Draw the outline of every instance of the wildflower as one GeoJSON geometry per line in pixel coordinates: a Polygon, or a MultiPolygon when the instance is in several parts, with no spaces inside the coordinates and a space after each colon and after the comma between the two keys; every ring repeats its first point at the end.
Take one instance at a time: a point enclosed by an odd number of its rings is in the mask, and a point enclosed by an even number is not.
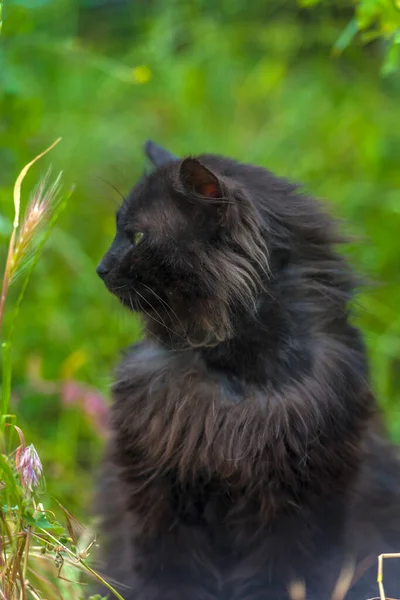
{"type": "Polygon", "coordinates": [[[66,406],[72,406],[78,404],[81,400],[84,395],[84,391],[81,385],[74,381],[67,381],[62,384],[61,389],[61,397],[62,403],[66,406]]]}
{"type": "Polygon", "coordinates": [[[102,396],[96,391],[88,391],[85,395],[83,403],[83,407],[86,414],[92,421],[95,425],[98,431],[104,435],[107,431],[108,427],[109,410],[102,396]]]}
{"type": "Polygon", "coordinates": [[[132,73],[134,80],[139,84],[146,84],[152,77],[152,72],[150,68],[146,65],[140,65],[134,68],[133,67],[132,73]]]}
{"type": "Polygon", "coordinates": [[[16,467],[21,479],[22,484],[25,489],[32,491],[34,487],[38,486],[40,477],[42,476],[43,470],[42,464],[33,444],[28,445],[27,447],[19,446],[16,455],[16,467]]]}
{"type": "Polygon", "coordinates": [[[85,415],[103,437],[107,437],[109,426],[109,410],[106,399],[95,389],[89,387],[74,381],[66,381],[62,383],[61,392],[61,397],[62,403],[66,406],[78,406],[82,408],[85,415]]]}

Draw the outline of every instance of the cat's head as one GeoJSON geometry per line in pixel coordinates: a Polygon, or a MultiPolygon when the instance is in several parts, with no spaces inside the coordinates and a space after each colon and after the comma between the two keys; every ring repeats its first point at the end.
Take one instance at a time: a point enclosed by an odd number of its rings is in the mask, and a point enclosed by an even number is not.
{"type": "Polygon", "coordinates": [[[258,296],[268,275],[268,257],[262,221],[245,188],[234,176],[236,162],[212,155],[179,159],[149,141],[145,151],[156,168],[134,187],[118,211],[116,221],[116,236],[98,267],[97,271],[110,291],[127,307],[142,314],[154,334],[175,345],[212,345],[233,336],[236,320],[241,313],[255,311],[258,296]]]}

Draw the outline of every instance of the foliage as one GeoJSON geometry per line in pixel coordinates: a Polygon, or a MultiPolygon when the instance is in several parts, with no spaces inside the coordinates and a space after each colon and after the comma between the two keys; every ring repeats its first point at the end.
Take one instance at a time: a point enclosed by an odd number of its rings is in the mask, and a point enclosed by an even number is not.
{"type": "MultiPolygon", "coordinates": [[[[47,481],[46,509],[59,514],[59,506],[50,499],[54,496],[84,523],[90,522],[93,481],[104,445],[110,380],[120,349],[138,339],[141,325],[118,305],[95,276],[95,266],[113,236],[115,207],[137,178],[145,167],[141,146],[148,137],[165,144],[175,153],[218,152],[269,167],[277,173],[303,182],[308,191],[326,200],[328,207],[359,240],[345,249],[356,269],[371,280],[354,304],[355,318],[364,331],[371,361],[372,380],[393,438],[400,441],[400,419],[397,409],[400,398],[400,320],[399,316],[400,284],[398,233],[400,229],[400,131],[397,126],[400,95],[400,71],[380,73],[388,51],[386,38],[363,43],[362,34],[338,42],[355,13],[351,1],[321,2],[309,9],[295,1],[197,0],[185,3],[179,0],[128,1],[62,0],[6,0],[3,9],[0,104],[0,239],[5,247],[13,228],[12,186],[22,166],[60,135],[64,139],[52,157],[55,172],[62,170],[65,189],[76,188],[45,246],[14,329],[12,350],[13,378],[11,406],[26,437],[39,451],[47,481]],[[342,52],[331,54],[336,43],[342,52]]],[[[387,22],[383,19],[365,22],[364,33],[387,22]]],[[[17,287],[9,289],[9,307],[17,302],[17,287]]],[[[28,172],[25,185],[32,188],[35,180],[28,172]]],[[[8,328],[13,315],[5,315],[4,328],[8,328]]]]}
{"type": "MultiPolygon", "coordinates": [[[[334,48],[336,52],[340,52],[346,48],[358,32],[363,43],[367,43],[380,39],[384,41],[386,52],[382,70],[383,74],[388,74],[394,71],[399,65],[400,51],[400,4],[399,0],[356,0],[354,17],[350,20],[340,35],[335,44],[334,48]]],[[[322,0],[299,0],[300,6],[307,7],[311,7],[321,3],[322,0]]]]}
{"type": "Polygon", "coordinates": [[[14,217],[1,289],[0,310],[0,329],[3,322],[9,288],[21,268],[29,266],[23,279],[8,329],[2,336],[3,359],[2,364],[3,383],[2,387],[0,440],[2,449],[0,456],[0,577],[2,598],[9,600],[25,599],[29,595],[38,600],[49,594],[78,599],[82,597],[81,571],[86,572],[98,579],[121,600],[121,596],[87,564],[90,548],[96,543],[93,535],[85,536],[80,525],[67,510],[63,508],[67,521],[67,527],[62,526],[51,511],[45,509],[39,498],[38,488],[43,478],[43,467],[33,443],[27,446],[22,430],[15,424],[16,416],[8,413],[12,386],[12,365],[10,351],[12,347],[14,326],[19,316],[19,312],[33,269],[37,262],[44,243],[59,215],[64,203],[57,205],[60,175],[50,187],[46,178],[39,185],[26,209],[24,217],[20,218],[21,184],[29,168],[40,158],[54,147],[55,143],[24,167],[17,179],[14,188],[14,217]],[[15,452],[11,452],[13,428],[18,433],[20,443],[15,452]],[[58,570],[55,583],[50,582],[52,558],[54,563],[53,571],[58,570]],[[69,577],[61,575],[64,566],[69,577]],[[80,546],[83,538],[87,543],[84,547],[80,546]],[[76,524],[81,529],[78,535],[76,524]],[[48,558],[51,564],[46,564],[48,558]]]}

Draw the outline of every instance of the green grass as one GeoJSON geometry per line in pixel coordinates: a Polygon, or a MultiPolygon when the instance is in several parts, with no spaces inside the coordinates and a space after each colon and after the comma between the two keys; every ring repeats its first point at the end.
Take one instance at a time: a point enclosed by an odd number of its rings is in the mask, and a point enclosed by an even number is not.
{"type": "MultiPolygon", "coordinates": [[[[356,269],[375,283],[358,296],[355,318],[364,331],[369,351],[373,384],[393,438],[400,441],[400,282],[399,243],[400,221],[400,130],[398,120],[400,73],[382,77],[381,68],[385,49],[379,43],[363,48],[356,41],[338,57],[332,57],[332,48],[350,18],[346,3],[334,12],[327,4],[305,12],[291,2],[253,3],[250,9],[240,0],[221,3],[220,9],[208,1],[189,3],[178,2],[132,3],[125,9],[78,8],[78,3],[68,0],[52,3],[9,0],[3,8],[0,102],[0,241],[7,242],[13,217],[12,186],[22,166],[60,135],[63,141],[41,165],[43,172],[52,161],[54,173],[63,170],[64,186],[76,189],[49,239],[29,287],[15,328],[12,358],[14,369],[12,406],[28,443],[34,442],[44,463],[48,492],[80,518],[88,522],[94,479],[104,443],[103,430],[87,409],[91,399],[99,405],[109,401],[109,386],[120,349],[140,337],[140,324],[109,295],[95,273],[95,267],[114,234],[114,212],[121,199],[115,188],[125,195],[145,167],[141,146],[148,137],[166,145],[176,154],[212,151],[263,165],[278,173],[303,183],[307,191],[326,200],[327,207],[347,224],[343,227],[361,239],[346,250],[356,269]],[[71,383],[85,387],[71,390],[71,383]]],[[[30,190],[37,179],[38,172],[27,175],[25,187],[30,190]]],[[[15,301],[18,288],[10,289],[10,303],[15,301]]]]}

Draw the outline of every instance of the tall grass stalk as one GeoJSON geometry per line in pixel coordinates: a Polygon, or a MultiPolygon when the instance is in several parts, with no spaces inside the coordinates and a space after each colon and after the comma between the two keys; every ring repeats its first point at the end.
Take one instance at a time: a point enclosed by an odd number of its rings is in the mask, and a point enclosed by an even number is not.
{"type": "Polygon", "coordinates": [[[62,140],[59,137],[51,146],[37,156],[24,167],[17,178],[15,183],[13,192],[14,210],[13,228],[9,243],[0,299],[0,333],[4,314],[5,302],[8,290],[12,277],[34,239],[34,234],[41,221],[46,215],[46,209],[50,208],[51,202],[54,198],[55,194],[50,197],[45,195],[43,187],[40,187],[40,192],[33,200],[28,207],[25,215],[24,222],[19,233],[17,247],[16,246],[16,241],[19,225],[21,208],[21,189],[22,183],[28,171],[32,165],[51,150],[62,140]]]}
{"type": "Polygon", "coordinates": [[[14,216],[12,232],[9,242],[6,262],[3,277],[0,299],[0,333],[2,340],[2,370],[3,380],[2,384],[1,415],[3,425],[12,417],[8,412],[11,393],[12,365],[11,357],[12,337],[20,306],[34,268],[38,260],[44,244],[66,202],[57,202],[61,173],[57,178],[55,182],[50,188],[46,190],[47,177],[40,183],[25,211],[24,218],[20,226],[21,200],[21,189],[22,183],[28,171],[33,164],[51,150],[61,141],[61,137],[48,148],[37,156],[24,167],[17,178],[13,189],[14,216]],[[25,263],[28,268],[15,307],[9,330],[6,335],[2,335],[2,328],[5,310],[5,305],[9,287],[19,270],[23,267],[25,263]],[[46,223],[48,225],[44,231],[46,223]]]}
{"type": "MultiPolygon", "coordinates": [[[[44,245],[68,199],[69,193],[61,197],[60,191],[61,173],[50,184],[48,172],[35,189],[21,219],[21,186],[27,172],[33,164],[52,149],[61,139],[57,139],[53,144],[24,167],[16,180],[13,196],[14,204],[14,217],[5,266],[0,297],[0,333],[2,341],[2,358],[1,437],[3,450],[0,456],[0,598],[15,600],[66,598],[73,600],[80,600],[84,596],[80,574],[84,572],[99,581],[120,600],[122,596],[87,563],[90,549],[95,543],[95,537],[87,532],[83,535],[73,532],[78,529],[71,525],[75,518],[63,508],[67,521],[66,527],[57,521],[55,514],[43,507],[43,468],[37,451],[33,444],[26,445],[23,431],[15,424],[16,416],[9,413],[12,377],[12,365],[11,354],[13,334],[25,292],[44,245]],[[10,309],[10,319],[4,328],[3,321],[6,310],[9,289],[19,273],[23,274],[21,286],[14,305],[10,309]],[[14,430],[18,433],[20,443],[16,451],[11,451],[14,430]],[[82,549],[82,537],[86,542],[82,549]]],[[[78,523],[80,533],[83,528],[78,523]]]]}

